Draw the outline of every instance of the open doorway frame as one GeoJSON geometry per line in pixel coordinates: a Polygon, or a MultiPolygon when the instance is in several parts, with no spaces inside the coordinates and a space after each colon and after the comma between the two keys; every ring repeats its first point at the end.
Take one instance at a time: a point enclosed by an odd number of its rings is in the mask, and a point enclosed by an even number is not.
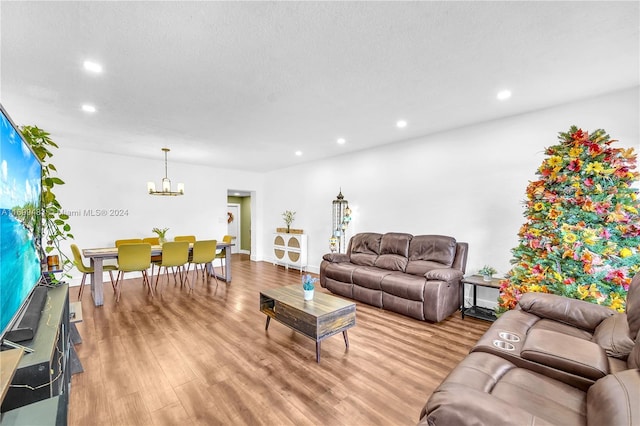
{"type": "Polygon", "coordinates": [[[228,212],[227,229],[227,235],[231,235],[233,244],[231,248],[231,253],[234,254],[241,253],[242,251],[241,245],[242,237],[242,213],[241,204],[228,202],[227,205],[228,212]]]}
{"type": "MultiPolygon", "coordinates": [[[[237,237],[235,241],[235,246],[231,253],[249,254],[253,258],[255,254],[255,243],[254,226],[256,218],[255,215],[255,191],[227,189],[227,209],[236,208],[239,210],[237,216],[234,212],[234,221],[237,221],[237,225],[239,229],[237,237]]],[[[228,231],[230,235],[229,223],[228,223],[228,231]]]]}

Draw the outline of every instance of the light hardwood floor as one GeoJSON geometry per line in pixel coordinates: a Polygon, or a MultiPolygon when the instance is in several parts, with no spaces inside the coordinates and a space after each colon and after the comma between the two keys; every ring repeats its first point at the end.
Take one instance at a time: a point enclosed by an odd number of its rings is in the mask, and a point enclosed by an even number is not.
{"type": "MultiPolygon", "coordinates": [[[[105,285],[105,306],[94,308],[89,290],[84,292],[83,303],[84,321],[77,326],[84,342],[75,346],[85,371],[72,377],[68,425],[153,425],[216,424],[325,425],[410,425],[416,423],[421,409],[430,394],[448,373],[466,354],[488,327],[489,323],[471,318],[461,319],[459,312],[439,324],[427,323],[358,303],[356,325],[349,330],[350,349],[346,350],[341,334],[323,341],[321,364],[315,363],[315,343],[273,320],[267,333],[264,328],[266,316],[259,311],[259,293],[261,289],[300,283],[300,273],[264,262],[251,262],[245,255],[234,255],[232,284],[210,282],[208,286],[199,278],[192,293],[161,276],[162,292],[154,299],[149,298],[139,279],[125,280],[120,303],[116,304],[109,284],[105,285]]],[[[70,300],[77,300],[78,287],[72,287],[70,300]]],[[[318,286],[315,291],[328,292],[318,286]]]]}

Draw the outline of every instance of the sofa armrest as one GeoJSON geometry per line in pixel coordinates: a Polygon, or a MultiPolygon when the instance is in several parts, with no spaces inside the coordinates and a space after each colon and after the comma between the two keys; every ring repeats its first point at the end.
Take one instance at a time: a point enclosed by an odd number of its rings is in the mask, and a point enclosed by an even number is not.
{"type": "Polygon", "coordinates": [[[328,253],[324,255],[323,254],[323,259],[329,262],[334,263],[349,262],[350,258],[348,254],[340,253],[328,253]]]}
{"type": "Polygon", "coordinates": [[[596,343],[573,336],[542,329],[534,329],[528,333],[520,354],[522,358],[530,361],[596,381],[609,373],[609,364],[605,350],[596,343]]]}
{"type": "Polygon", "coordinates": [[[640,370],[636,369],[631,369],[612,374],[600,380],[589,388],[587,396],[587,423],[595,425],[631,425],[640,424],[640,406],[638,402],[640,399],[640,370]]]}
{"type": "Polygon", "coordinates": [[[602,347],[606,352],[608,356],[626,360],[634,346],[634,342],[631,338],[626,314],[617,313],[616,314],[603,320],[594,331],[592,341],[602,347]]]}
{"type": "Polygon", "coordinates": [[[522,310],[542,318],[550,319],[568,324],[578,328],[593,332],[600,323],[605,319],[616,314],[613,310],[604,306],[598,305],[584,301],[546,293],[539,293],[531,292],[523,294],[518,303],[522,310]]]}
{"type": "Polygon", "coordinates": [[[458,281],[462,279],[463,275],[462,271],[450,268],[441,268],[439,269],[434,269],[427,272],[424,275],[427,280],[434,280],[443,281],[447,282],[458,281]]]}
{"type": "Polygon", "coordinates": [[[427,414],[421,418],[419,425],[454,425],[473,424],[492,425],[533,425],[540,426],[552,424],[537,416],[483,391],[472,389],[462,384],[452,383],[444,383],[431,396],[422,412],[427,414]]]}

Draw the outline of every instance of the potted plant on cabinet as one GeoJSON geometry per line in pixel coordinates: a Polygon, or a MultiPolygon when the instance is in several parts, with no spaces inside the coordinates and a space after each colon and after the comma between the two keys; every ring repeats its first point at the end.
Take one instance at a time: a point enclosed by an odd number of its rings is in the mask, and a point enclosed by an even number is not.
{"type": "Polygon", "coordinates": [[[282,216],[287,228],[287,233],[291,232],[290,231],[290,226],[291,224],[294,220],[296,212],[287,210],[286,211],[282,213],[282,216]]]}

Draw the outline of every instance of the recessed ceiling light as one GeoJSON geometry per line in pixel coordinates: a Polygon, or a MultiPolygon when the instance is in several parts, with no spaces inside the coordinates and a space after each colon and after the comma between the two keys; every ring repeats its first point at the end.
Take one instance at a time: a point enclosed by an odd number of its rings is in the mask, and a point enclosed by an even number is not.
{"type": "Polygon", "coordinates": [[[512,94],[512,92],[508,90],[503,90],[499,92],[498,92],[496,97],[497,97],[498,100],[506,100],[510,98],[512,94]]]}
{"type": "Polygon", "coordinates": [[[97,63],[92,61],[86,60],[83,64],[85,70],[97,73],[101,73],[102,71],[102,67],[101,65],[97,63]]]}
{"type": "Polygon", "coordinates": [[[302,156],[302,151],[296,151],[295,154],[297,156],[302,156]]]}
{"type": "Polygon", "coordinates": [[[96,110],[95,106],[87,104],[83,104],[82,107],[82,109],[83,111],[92,113],[96,112],[96,110]]]}
{"type": "Polygon", "coordinates": [[[343,138],[338,138],[336,142],[341,145],[345,144],[346,142],[347,141],[343,138]]]}
{"type": "Polygon", "coordinates": [[[404,120],[400,120],[396,122],[396,126],[399,128],[405,128],[407,126],[407,122],[404,120]]]}

